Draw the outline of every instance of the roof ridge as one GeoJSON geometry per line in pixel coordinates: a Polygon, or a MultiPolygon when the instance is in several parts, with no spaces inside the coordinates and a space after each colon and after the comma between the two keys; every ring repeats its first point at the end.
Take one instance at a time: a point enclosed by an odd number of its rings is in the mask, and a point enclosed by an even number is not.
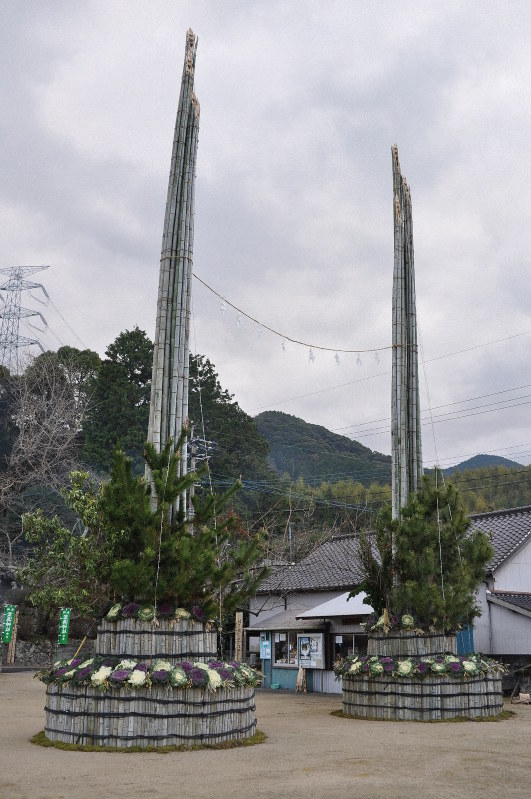
{"type": "Polygon", "coordinates": [[[491,511],[479,514],[470,514],[470,519],[478,519],[482,518],[499,516],[503,515],[507,515],[519,513],[527,511],[531,512],[531,505],[527,505],[523,506],[520,506],[513,508],[491,511]]]}

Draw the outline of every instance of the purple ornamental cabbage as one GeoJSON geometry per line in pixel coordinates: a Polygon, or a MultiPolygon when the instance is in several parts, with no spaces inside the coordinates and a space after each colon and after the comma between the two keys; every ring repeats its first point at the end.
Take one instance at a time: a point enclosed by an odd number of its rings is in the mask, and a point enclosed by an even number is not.
{"type": "Polygon", "coordinates": [[[417,671],[421,674],[426,674],[426,673],[428,669],[428,664],[425,662],[419,662],[417,665],[417,671]]]}
{"type": "Polygon", "coordinates": [[[194,669],[193,664],[188,661],[184,661],[179,664],[183,670],[187,673],[191,672],[194,669]]]}
{"type": "Polygon", "coordinates": [[[169,674],[168,670],[163,669],[159,669],[152,672],[151,675],[151,681],[155,683],[163,683],[167,682],[169,674]]]}
{"type": "Polygon", "coordinates": [[[149,669],[149,665],[146,663],[139,663],[135,666],[135,670],[140,671],[146,673],[149,669]]]}
{"type": "Polygon", "coordinates": [[[122,618],[131,618],[135,617],[140,607],[140,604],[135,602],[131,602],[127,604],[122,608],[122,618]]]}
{"type": "Polygon", "coordinates": [[[193,687],[202,687],[206,685],[209,681],[208,674],[205,669],[193,668],[190,672],[189,676],[193,687]]]}
{"type": "Polygon", "coordinates": [[[93,666],[89,665],[77,671],[75,676],[75,680],[80,682],[86,679],[91,675],[93,671],[93,666]]]}
{"type": "Polygon", "coordinates": [[[114,670],[109,677],[109,681],[121,684],[128,678],[130,674],[130,670],[126,669],[121,669],[119,670],[114,670]]]}
{"type": "Polygon", "coordinates": [[[167,602],[162,602],[157,609],[157,616],[160,618],[167,618],[172,617],[175,611],[174,607],[171,603],[167,602]]]}
{"type": "Polygon", "coordinates": [[[205,614],[202,608],[198,605],[194,605],[191,612],[194,617],[200,622],[204,622],[205,618],[205,614]]]}

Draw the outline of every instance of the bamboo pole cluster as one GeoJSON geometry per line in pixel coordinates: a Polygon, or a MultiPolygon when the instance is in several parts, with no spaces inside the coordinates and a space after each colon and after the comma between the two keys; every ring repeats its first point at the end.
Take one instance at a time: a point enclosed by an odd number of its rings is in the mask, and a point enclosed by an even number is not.
{"type": "MultiPolygon", "coordinates": [[[[118,747],[145,746],[190,746],[221,743],[253,737],[256,730],[255,688],[248,686],[222,687],[214,692],[206,688],[176,688],[166,685],[153,685],[136,689],[114,687],[102,692],[93,686],[70,683],[61,686],[47,685],[45,735],[50,740],[73,744],[118,747]]],[[[174,666],[185,660],[204,662],[216,659],[216,634],[197,621],[160,619],[158,625],[134,619],[125,619],[112,623],[104,620],[99,627],[96,644],[96,654],[151,662],[156,658],[167,660],[174,666]]]]}
{"type": "Polygon", "coordinates": [[[393,679],[388,676],[376,677],[343,677],[343,712],[347,715],[353,715],[361,717],[394,720],[439,721],[455,718],[477,718],[498,716],[503,709],[502,676],[496,673],[491,672],[477,677],[454,677],[445,675],[440,677],[428,677],[421,679],[393,679]]]}
{"type": "MultiPolygon", "coordinates": [[[[194,79],[197,39],[192,31],[188,29],[181,87],[174,134],[161,252],[154,349],[148,439],[159,453],[169,440],[177,441],[188,418],[189,344],[194,226],[194,194],[199,122],[199,104],[194,93],[194,79]]],[[[187,473],[186,440],[183,444],[180,466],[181,474],[187,473]]],[[[186,503],[182,496],[173,510],[175,514],[181,502],[186,503]]]]}
{"type": "Polygon", "coordinates": [[[422,461],[418,369],[418,353],[411,194],[407,183],[401,173],[397,146],[393,145],[392,150],[394,212],[394,259],[392,321],[392,506],[393,518],[398,518],[402,507],[407,503],[410,494],[417,491],[423,474],[422,461]]]}
{"type": "Polygon", "coordinates": [[[206,689],[175,690],[167,686],[154,686],[129,692],[117,690],[103,693],[90,686],[70,686],[66,689],[49,684],[46,694],[46,712],[45,733],[47,740],[73,744],[127,748],[135,746],[148,747],[212,745],[252,737],[256,732],[255,689],[251,687],[240,687],[230,690],[221,688],[213,694],[206,689]]]}
{"type": "Polygon", "coordinates": [[[217,631],[207,631],[204,625],[199,622],[191,620],[182,620],[176,621],[161,619],[156,627],[150,622],[131,619],[124,619],[117,622],[102,621],[98,629],[94,654],[105,656],[113,656],[123,658],[133,658],[137,660],[162,658],[175,664],[183,660],[190,660],[204,662],[217,659],[217,631]]]}

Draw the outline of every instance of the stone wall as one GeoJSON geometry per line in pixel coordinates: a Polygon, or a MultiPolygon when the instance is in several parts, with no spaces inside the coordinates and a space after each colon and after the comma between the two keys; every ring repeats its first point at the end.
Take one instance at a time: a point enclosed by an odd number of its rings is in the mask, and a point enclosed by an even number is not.
{"type": "MultiPolygon", "coordinates": [[[[67,645],[57,647],[57,642],[48,640],[27,641],[17,638],[15,650],[15,659],[14,666],[38,669],[51,666],[58,659],[69,658],[73,656],[81,643],[82,639],[71,639],[67,645]]],[[[94,652],[94,640],[86,640],[80,654],[90,658],[94,652]]],[[[2,644],[2,665],[6,665],[8,648],[7,644],[2,644]]]]}

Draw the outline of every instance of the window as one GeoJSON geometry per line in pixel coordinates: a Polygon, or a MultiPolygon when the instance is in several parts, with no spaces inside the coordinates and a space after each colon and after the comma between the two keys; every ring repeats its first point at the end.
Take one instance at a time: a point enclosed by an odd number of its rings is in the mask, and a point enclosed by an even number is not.
{"type": "Polygon", "coordinates": [[[297,633],[291,631],[287,632],[274,632],[274,664],[282,666],[297,666],[297,633]]]}
{"type": "Polygon", "coordinates": [[[363,634],[354,634],[348,633],[346,634],[339,634],[334,636],[334,660],[346,657],[353,654],[362,655],[366,654],[368,637],[363,634]]]}

